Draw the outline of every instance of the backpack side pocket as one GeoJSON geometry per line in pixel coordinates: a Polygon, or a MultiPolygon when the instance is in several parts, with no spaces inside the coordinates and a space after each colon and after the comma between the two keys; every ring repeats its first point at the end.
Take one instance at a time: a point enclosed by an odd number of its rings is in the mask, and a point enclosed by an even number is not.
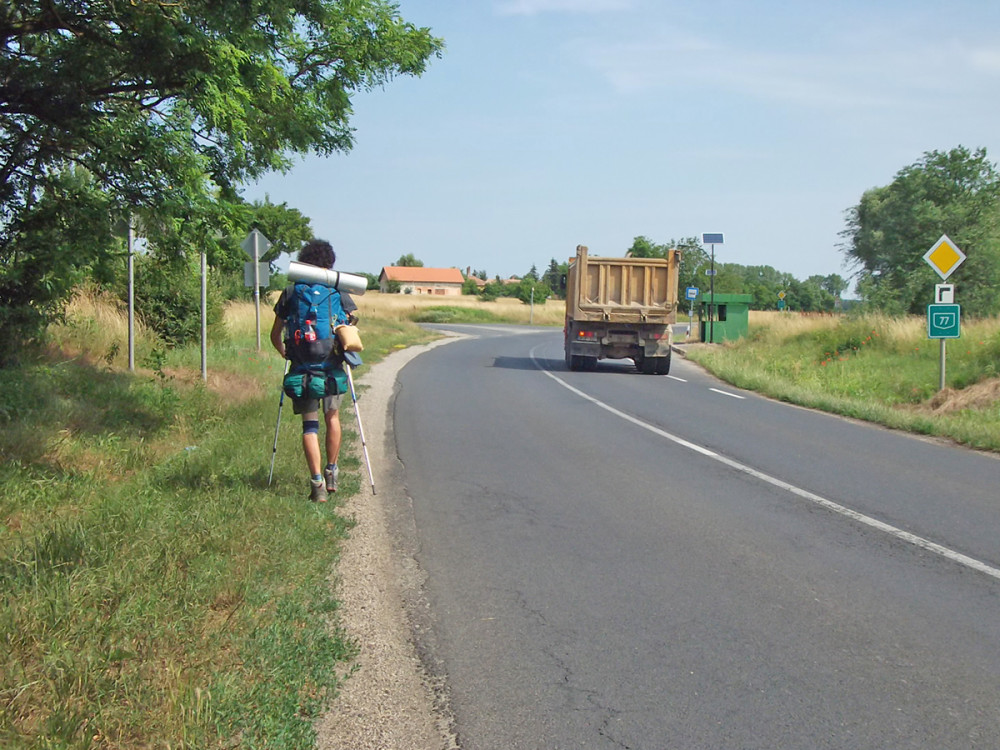
{"type": "Polygon", "coordinates": [[[289,373],[284,376],[283,383],[283,389],[286,395],[292,398],[297,399],[303,398],[306,393],[306,383],[307,373],[289,373]]]}

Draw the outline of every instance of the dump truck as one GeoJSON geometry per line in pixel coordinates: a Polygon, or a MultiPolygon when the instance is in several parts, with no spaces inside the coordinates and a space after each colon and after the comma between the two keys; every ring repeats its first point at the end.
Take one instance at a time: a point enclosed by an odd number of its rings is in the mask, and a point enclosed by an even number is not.
{"type": "Polygon", "coordinates": [[[680,251],[670,249],[666,258],[611,257],[589,256],[587,246],[579,245],[575,258],[570,259],[566,281],[565,356],[567,367],[572,370],[593,370],[600,359],[632,359],[640,373],[666,375],[670,370],[672,337],[671,324],[676,321],[680,251]]]}

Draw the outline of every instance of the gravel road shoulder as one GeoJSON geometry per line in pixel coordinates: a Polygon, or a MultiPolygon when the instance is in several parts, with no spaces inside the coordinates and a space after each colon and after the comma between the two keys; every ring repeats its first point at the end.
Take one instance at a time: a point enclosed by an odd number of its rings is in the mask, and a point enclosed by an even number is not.
{"type": "MultiPolygon", "coordinates": [[[[423,576],[414,559],[411,504],[402,482],[402,470],[396,456],[391,418],[397,374],[404,365],[423,352],[456,339],[450,338],[392,353],[357,381],[358,401],[377,493],[373,496],[364,465],[361,493],[347,500],[339,512],[357,521],[343,547],[333,583],[341,602],[340,625],[359,646],[360,654],[347,670],[352,672],[329,710],[317,723],[318,747],[324,750],[446,750],[459,747],[452,731],[443,683],[433,664],[428,610],[422,594],[423,576]]],[[[346,399],[341,405],[341,421],[356,425],[353,403],[346,399]]]]}

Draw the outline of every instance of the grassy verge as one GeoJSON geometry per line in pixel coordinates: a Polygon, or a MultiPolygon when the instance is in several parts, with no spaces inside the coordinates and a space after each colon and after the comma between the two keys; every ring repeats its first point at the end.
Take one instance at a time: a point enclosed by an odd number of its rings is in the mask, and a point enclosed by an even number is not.
{"type": "MultiPolygon", "coordinates": [[[[199,348],[166,353],[140,332],[136,374],[127,372],[124,319],[90,296],[77,301],[70,324],[53,331],[58,347],[17,370],[0,370],[0,745],[6,748],[191,748],[236,747],[303,748],[313,745],[313,721],[334,694],[354,645],[339,631],[329,577],[351,523],[335,506],[307,503],[297,420],[284,410],[272,485],[267,485],[283,364],[265,342],[257,352],[252,306],[234,306],[209,347],[208,382],[201,382],[199,348]]],[[[426,335],[409,321],[368,319],[363,325],[367,365],[426,335]]],[[[354,430],[347,412],[340,498],[359,492],[363,468],[353,454],[354,430]]]]}
{"type": "Polygon", "coordinates": [[[848,317],[804,317],[774,313],[753,313],[748,338],[716,346],[691,345],[687,355],[729,383],[779,399],[922,434],[951,439],[974,448],[1000,452],[1000,319],[963,322],[962,338],[948,342],[945,389],[939,392],[939,342],[926,339],[926,321],[922,318],[899,319],[880,316],[848,317]]]}

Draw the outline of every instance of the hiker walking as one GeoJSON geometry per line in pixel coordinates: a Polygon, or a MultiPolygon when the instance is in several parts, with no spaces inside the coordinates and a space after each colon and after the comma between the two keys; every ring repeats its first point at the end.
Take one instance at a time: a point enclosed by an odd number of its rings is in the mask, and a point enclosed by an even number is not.
{"type": "MultiPolygon", "coordinates": [[[[310,499],[315,502],[326,502],[329,493],[337,490],[339,453],[341,441],[339,410],[341,395],[349,389],[341,355],[333,332],[336,326],[356,322],[356,305],[349,295],[330,286],[297,282],[284,289],[274,307],[275,318],[270,334],[271,345],[290,363],[283,385],[286,394],[292,399],[294,413],[302,415],[302,445],[310,476],[310,499]],[[319,412],[321,407],[324,414],[327,464],[323,466],[319,438],[319,412]]],[[[331,270],[336,260],[335,252],[329,242],[314,238],[302,247],[297,256],[299,262],[331,270]]]]}

